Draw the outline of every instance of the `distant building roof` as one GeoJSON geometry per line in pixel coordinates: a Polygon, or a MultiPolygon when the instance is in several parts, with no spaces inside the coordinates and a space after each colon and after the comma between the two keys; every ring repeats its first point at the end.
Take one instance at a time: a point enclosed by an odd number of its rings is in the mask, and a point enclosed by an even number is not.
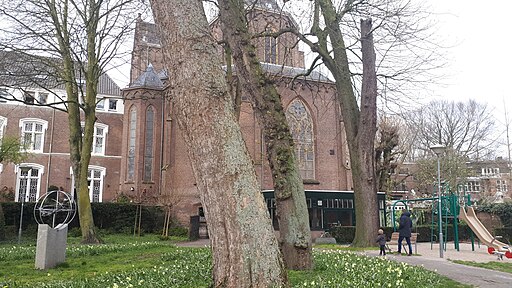
{"type": "Polygon", "coordinates": [[[302,79],[315,81],[332,82],[328,77],[317,71],[313,70],[310,74],[306,76],[305,74],[309,71],[303,68],[286,66],[279,65],[267,63],[261,63],[262,67],[265,71],[275,75],[280,75],[293,78],[293,77],[300,76],[297,78],[302,79]],[[305,75],[301,76],[298,75],[305,75]]]}
{"type": "Polygon", "coordinates": [[[246,5],[250,7],[252,6],[262,8],[269,10],[272,10],[277,11],[281,9],[275,0],[245,0],[246,5]]]}
{"type": "MultiPolygon", "coordinates": [[[[0,86],[6,86],[16,88],[34,88],[41,87],[47,89],[65,89],[64,80],[58,77],[58,73],[55,68],[61,66],[61,60],[57,58],[29,55],[11,51],[0,51],[0,86]]],[[[98,94],[117,96],[121,95],[120,87],[105,73],[100,75],[98,86],[98,94]]],[[[77,79],[78,82],[84,82],[86,79],[77,79]]],[[[76,74],[77,78],[81,76],[79,73],[76,74]]]]}

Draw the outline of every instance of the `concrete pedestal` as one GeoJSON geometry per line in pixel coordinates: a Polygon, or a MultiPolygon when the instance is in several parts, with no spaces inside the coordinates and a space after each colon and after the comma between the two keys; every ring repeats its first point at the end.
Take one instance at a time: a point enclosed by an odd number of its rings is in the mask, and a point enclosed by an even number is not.
{"type": "Polygon", "coordinates": [[[64,223],[53,228],[45,224],[38,224],[38,232],[35,263],[35,268],[44,270],[55,267],[57,264],[65,262],[68,225],[64,223]]]}

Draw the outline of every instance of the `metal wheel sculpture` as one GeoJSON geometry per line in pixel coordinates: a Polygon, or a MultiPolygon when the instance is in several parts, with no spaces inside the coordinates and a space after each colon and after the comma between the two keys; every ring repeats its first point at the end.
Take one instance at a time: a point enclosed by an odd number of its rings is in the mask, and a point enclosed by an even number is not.
{"type": "Polygon", "coordinates": [[[72,197],[67,193],[62,191],[57,190],[55,191],[51,191],[40,197],[34,208],[34,218],[38,224],[46,224],[53,228],[60,224],[67,224],[72,221],[76,214],[76,203],[72,197]]]}

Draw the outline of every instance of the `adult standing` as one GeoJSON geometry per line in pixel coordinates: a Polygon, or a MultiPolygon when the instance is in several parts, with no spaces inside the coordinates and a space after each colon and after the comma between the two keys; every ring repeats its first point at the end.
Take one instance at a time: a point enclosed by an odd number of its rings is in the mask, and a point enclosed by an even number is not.
{"type": "Polygon", "coordinates": [[[402,242],[404,237],[408,245],[409,249],[408,257],[412,255],[412,247],[410,239],[411,238],[412,222],[410,215],[411,215],[409,211],[404,211],[399,221],[399,227],[398,252],[399,256],[401,254],[402,242]]]}

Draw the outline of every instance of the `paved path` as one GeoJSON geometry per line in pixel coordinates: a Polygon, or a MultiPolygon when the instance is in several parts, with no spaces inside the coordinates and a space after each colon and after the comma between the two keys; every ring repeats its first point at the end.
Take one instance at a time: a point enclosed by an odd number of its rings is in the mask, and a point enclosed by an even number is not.
{"type": "MultiPolygon", "coordinates": [[[[448,243],[446,252],[444,250],[444,258],[439,258],[439,246],[435,244],[432,247],[430,243],[417,243],[417,255],[411,257],[405,256],[398,256],[393,254],[389,254],[385,257],[390,260],[404,262],[409,264],[423,267],[461,283],[472,285],[476,287],[508,288],[512,287],[512,274],[454,263],[449,260],[458,260],[480,262],[484,262],[497,261],[497,257],[487,253],[487,248],[484,244],[479,247],[475,243],[475,251],[472,251],[470,243],[460,243],[460,251],[456,251],[452,243],[448,243]]],[[[178,243],[177,246],[188,247],[203,247],[211,245],[209,239],[199,239],[198,241],[178,243]]],[[[363,253],[369,256],[374,256],[378,257],[378,250],[370,250],[363,253]]],[[[504,258],[503,262],[508,263],[512,266],[512,259],[508,259],[504,258]]],[[[391,247],[392,250],[396,251],[396,247],[391,247]]]]}
{"type": "MultiPolygon", "coordinates": [[[[460,251],[456,251],[452,243],[447,244],[447,249],[444,253],[444,258],[440,258],[439,245],[433,245],[431,250],[431,243],[418,243],[418,256],[399,256],[392,254],[388,254],[387,259],[394,261],[404,262],[409,264],[423,267],[461,283],[472,285],[476,287],[485,287],[508,288],[512,287],[512,274],[454,263],[448,260],[458,260],[480,262],[498,261],[496,256],[486,253],[487,246],[483,245],[479,247],[475,244],[475,251],[471,251],[471,245],[467,243],[460,243],[460,251]]],[[[370,256],[378,256],[378,251],[373,250],[364,252],[370,256]]],[[[503,262],[508,263],[512,266],[512,259],[508,259],[504,258],[503,262]]],[[[393,249],[396,251],[396,247],[391,247],[393,249]]]]}

